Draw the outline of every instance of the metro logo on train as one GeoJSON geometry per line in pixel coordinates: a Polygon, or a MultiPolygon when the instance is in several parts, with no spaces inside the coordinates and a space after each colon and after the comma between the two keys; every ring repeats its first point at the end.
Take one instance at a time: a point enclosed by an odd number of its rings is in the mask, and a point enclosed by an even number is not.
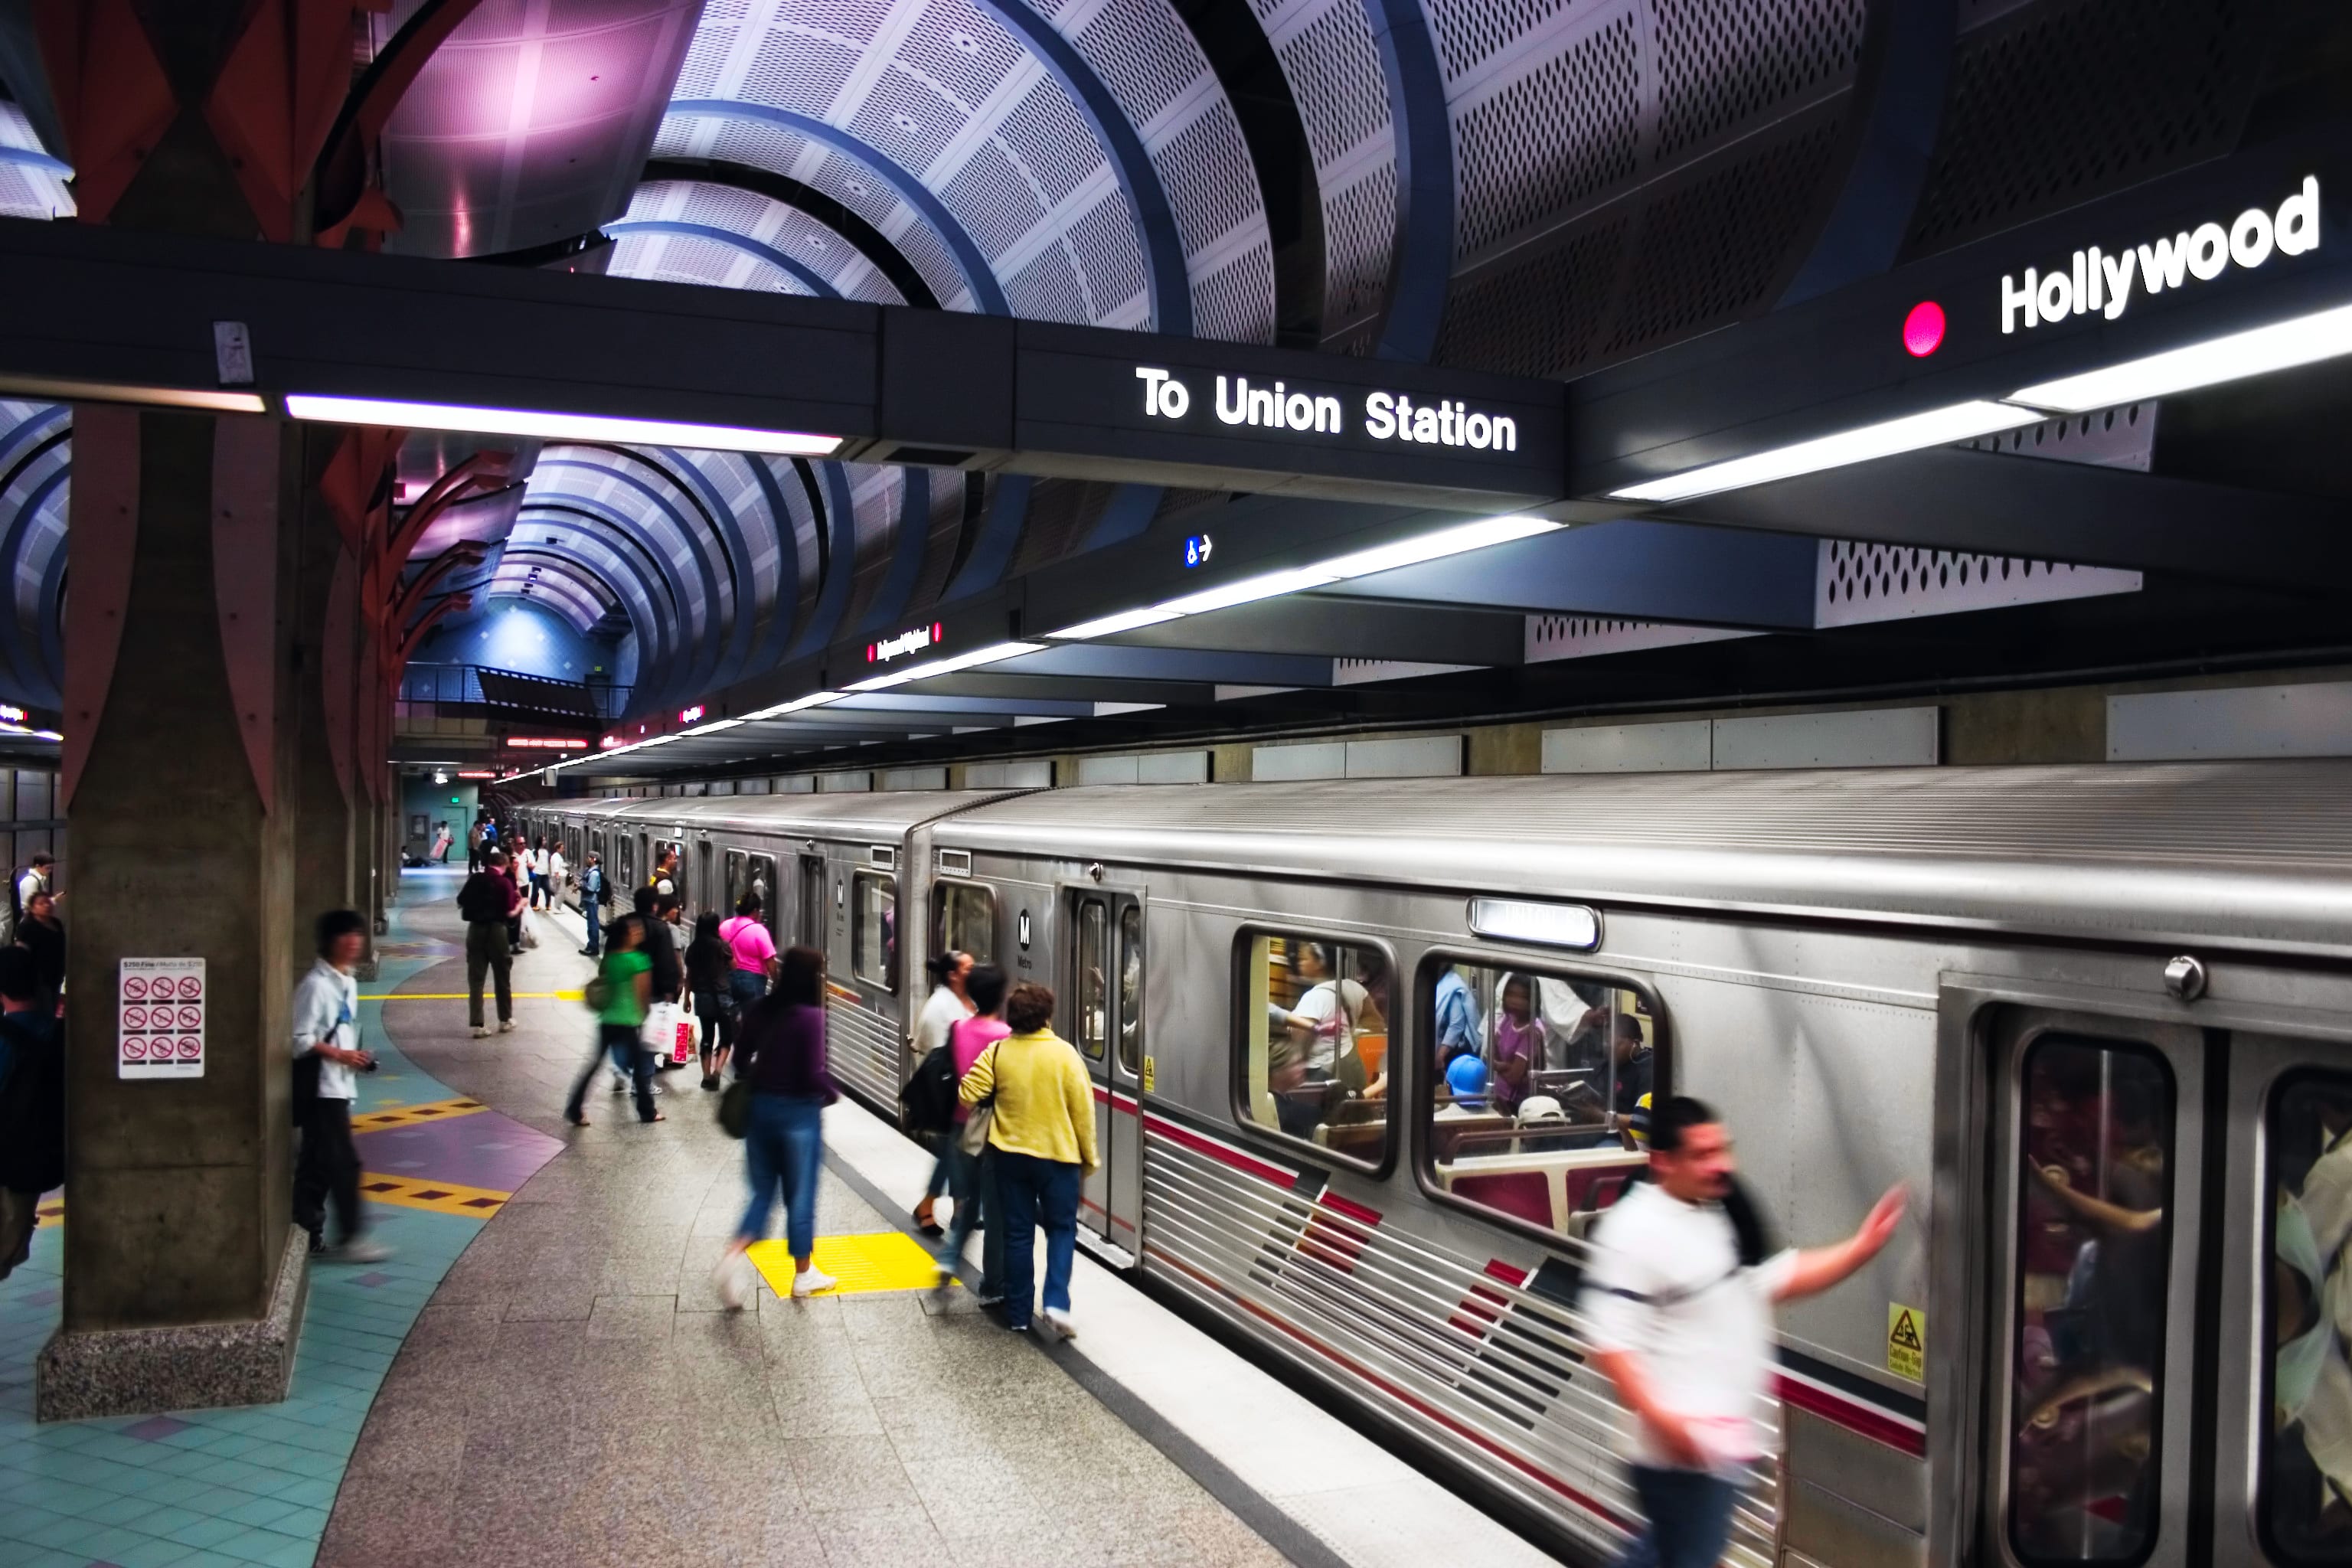
{"type": "Polygon", "coordinates": [[[2028,329],[2097,310],[2108,321],[2121,318],[2137,290],[2151,295],[2216,279],[2232,265],[2250,270],[2260,267],[2274,254],[2294,257],[2316,249],[2320,243],[2319,184],[2315,175],[2308,177],[2273,210],[2249,206],[2226,226],[2215,221],[2108,254],[2096,245],[2073,252],[2069,267],[2042,273],[2027,267],[2021,279],[2004,274],[2000,286],[2001,331],[2012,336],[2021,321],[2028,329]]]}
{"type": "MultiPolygon", "coordinates": [[[[1360,431],[1371,439],[1502,452],[1518,451],[1518,428],[1516,417],[1474,409],[1461,400],[1444,398],[1434,404],[1417,402],[1404,393],[1379,390],[1364,394],[1360,413],[1360,431]]],[[[1213,410],[1218,423],[1227,426],[1285,430],[1311,435],[1342,435],[1347,430],[1342,399],[1332,395],[1292,390],[1283,382],[1253,385],[1247,376],[1216,374],[1213,410]]],[[[1134,374],[1141,384],[1145,416],[1180,422],[1189,416],[1194,400],[1190,386],[1168,369],[1137,365],[1134,374]]]]}

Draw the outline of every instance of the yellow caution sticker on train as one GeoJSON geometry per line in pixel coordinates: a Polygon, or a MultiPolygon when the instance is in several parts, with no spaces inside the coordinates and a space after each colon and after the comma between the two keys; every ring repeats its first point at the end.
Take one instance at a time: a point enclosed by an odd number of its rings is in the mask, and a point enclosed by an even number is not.
{"type": "Polygon", "coordinates": [[[1925,1336],[1927,1316],[1924,1310],[1891,1301],[1888,1310],[1888,1324],[1885,1364],[1889,1372],[1916,1382],[1924,1382],[1925,1336]]]}
{"type": "Polygon", "coordinates": [[[1142,1090],[1147,1093],[1154,1092],[1155,1065],[1154,1058],[1147,1053],[1142,1059],[1140,1081],[1142,1090]]]}

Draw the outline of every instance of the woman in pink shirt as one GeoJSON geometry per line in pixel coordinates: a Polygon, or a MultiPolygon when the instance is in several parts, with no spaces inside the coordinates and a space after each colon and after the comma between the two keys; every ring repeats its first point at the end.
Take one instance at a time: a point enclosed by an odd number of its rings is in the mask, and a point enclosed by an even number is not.
{"type": "MultiPolygon", "coordinates": [[[[959,1103],[954,1115],[957,1127],[944,1139],[953,1210],[950,1230],[940,1249],[937,1286],[943,1290],[964,1266],[964,1249],[985,1208],[995,1208],[993,1162],[986,1155],[967,1154],[961,1148],[961,1126],[969,1120],[970,1109],[959,1103]]],[[[965,980],[965,994],[976,1012],[952,1026],[948,1038],[960,1080],[990,1046],[1012,1033],[1003,1016],[1009,984],[1003,969],[992,963],[972,967],[965,980]]],[[[984,1232],[982,1276],[977,1295],[982,1307],[997,1304],[1003,1299],[1003,1226],[992,1220],[984,1232]]]]}
{"type": "Polygon", "coordinates": [[[778,951],[762,918],[763,903],[758,892],[747,892],[737,900],[735,915],[719,925],[718,935],[732,952],[734,967],[730,978],[730,991],[740,1011],[764,996],[778,965],[778,951]]]}

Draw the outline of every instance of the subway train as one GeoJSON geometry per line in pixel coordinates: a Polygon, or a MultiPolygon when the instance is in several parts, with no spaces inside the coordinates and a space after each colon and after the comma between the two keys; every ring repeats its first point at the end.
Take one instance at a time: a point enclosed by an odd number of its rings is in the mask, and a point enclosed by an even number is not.
{"type": "Polygon", "coordinates": [[[1624,1117],[1635,1089],[1697,1094],[1722,1109],[1771,1230],[1793,1245],[1842,1237],[1893,1182],[1914,1194],[1902,1234],[1853,1280],[1782,1311],[1776,1392],[1782,1450],[1746,1494],[1730,1560],[1788,1568],[1946,1564],[2347,1563],[2352,1546],[2352,767],[2283,763],[1622,775],[537,802],[523,825],[601,851],[622,888],[675,845],[689,905],[716,908],[757,887],[779,937],[824,948],[835,1075],[876,1111],[894,1116],[928,954],[952,945],[1050,985],[1094,1078],[1105,1163],[1086,1188],[1082,1238],[1383,1426],[1575,1561],[1606,1558],[1633,1510],[1611,1441],[1624,1415],[1582,1357],[1577,1300],[1583,1236],[1644,1163],[1624,1117]],[[1468,1053],[1491,1070],[1445,1076],[1440,1063],[1468,1053]]]}

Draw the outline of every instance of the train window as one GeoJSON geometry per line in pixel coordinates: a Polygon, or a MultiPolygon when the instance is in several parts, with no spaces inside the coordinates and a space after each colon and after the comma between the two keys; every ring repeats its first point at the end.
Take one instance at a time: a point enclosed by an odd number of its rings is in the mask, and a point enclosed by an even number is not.
{"type": "Polygon", "coordinates": [[[773,857],[751,853],[746,858],[746,881],[742,891],[756,896],[760,901],[761,920],[780,947],[790,945],[789,940],[783,940],[776,894],[776,869],[773,857]]]}
{"type": "Polygon", "coordinates": [[[1129,902],[1122,907],[1119,918],[1119,960],[1118,1063],[1129,1074],[1140,1074],[1142,1055],[1142,997],[1144,968],[1140,907],[1129,902]]]}
{"type": "Polygon", "coordinates": [[[2155,1458],[2160,1428],[2168,1255],[2168,1215],[2174,1128],[2174,1086],[2168,1064],[2149,1048],[2053,1032],[2035,1040],[2023,1058],[2015,1245],[2017,1256],[2007,1481],[2007,1526],[2011,1548],[2026,1564],[2136,1563],[2153,1551],[2158,1526],[2160,1475],[2155,1458]]]}
{"type": "Polygon", "coordinates": [[[827,951],[825,904],[826,867],[823,858],[815,855],[802,855],[798,858],[799,920],[795,941],[822,952],[827,951]]]}
{"type": "Polygon", "coordinates": [[[1108,1017],[1108,973],[1110,965],[1108,918],[1103,901],[1099,898],[1080,900],[1077,912],[1077,947],[1075,980],[1077,993],[1076,1021],[1076,1043],[1088,1060],[1101,1060],[1106,1054],[1110,1026],[1108,1017]]]}
{"type": "Polygon", "coordinates": [[[2307,1069],[2284,1078],[2272,1095],[2267,1125],[2267,1200],[2273,1263],[2264,1299],[2263,1408],[2271,1414],[2261,1441],[2256,1510],[2260,1531],[2272,1560],[2296,1566],[2352,1563],[2352,1343],[2351,1330],[2352,1253],[2345,1245],[2352,1236],[2352,1075],[2307,1069]]]}
{"type": "Polygon", "coordinates": [[[1438,1194],[1462,1205],[1558,1236],[1579,1237],[1623,1190],[1643,1159],[1634,1132],[1654,1089],[1664,1089],[1658,1068],[1659,1014],[1644,992],[1618,980],[1517,965],[1436,960],[1423,967],[1421,992],[1431,1062],[1420,1093],[1427,1151],[1426,1179],[1438,1194]]]}
{"type": "Polygon", "coordinates": [[[1318,1145],[1334,1156],[1368,1166],[1382,1164],[1388,1154],[1387,1073],[1389,965],[1384,952],[1373,946],[1298,932],[1244,932],[1237,949],[1243,1011],[1237,1045],[1238,1112],[1244,1119],[1274,1132],[1318,1145]]]}
{"type": "Polygon", "coordinates": [[[898,938],[896,927],[896,879],[892,876],[860,869],[854,874],[852,924],[852,966],[856,977],[895,992],[898,988],[898,938]]]}
{"type": "Polygon", "coordinates": [[[971,954],[976,964],[993,963],[994,922],[994,897],[992,889],[981,884],[940,880],[934,885],[933,929],[937,951],[961,951],[971,954]]]}

